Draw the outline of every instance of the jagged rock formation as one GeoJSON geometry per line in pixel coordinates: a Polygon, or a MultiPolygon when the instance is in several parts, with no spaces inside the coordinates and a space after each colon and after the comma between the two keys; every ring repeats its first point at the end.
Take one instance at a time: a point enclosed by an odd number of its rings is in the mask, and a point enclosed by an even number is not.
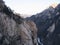
{"type": "Polygon", "coordinates": [[[27,18],[25,19],[34,21],[37,26],[38,30],[38,36],[39,42],[38,40],[39,44],[40,45],[60,45],[60,4],[58,4],[56,8],[50,7],[42,12],[27,18]],[[42,43],[44,44],[41,44],[42,43]]]}
{"type": "Polygon", "coordinates": [[[16,14],[12,13],[14,12],[4,4],[3,0],[0,0],[0,45],[37,45],[37,29],[35,24],[33,24],[35,23],[31,21],[27,21],[22,18],[16,14]]]}

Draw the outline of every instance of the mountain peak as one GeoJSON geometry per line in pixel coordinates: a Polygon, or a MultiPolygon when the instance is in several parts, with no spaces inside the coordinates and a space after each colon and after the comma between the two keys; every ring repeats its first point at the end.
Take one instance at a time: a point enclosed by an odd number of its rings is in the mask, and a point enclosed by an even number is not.
{"type": "Polygon", "coordinates": [[[54,8],[59,4],[56,3],[51,4],[52,7],[54,8]]]}

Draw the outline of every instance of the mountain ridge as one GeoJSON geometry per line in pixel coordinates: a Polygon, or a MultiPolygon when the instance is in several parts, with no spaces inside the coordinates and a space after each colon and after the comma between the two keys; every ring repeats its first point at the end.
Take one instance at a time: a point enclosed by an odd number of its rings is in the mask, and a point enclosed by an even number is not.
{"type": "MultiPolygon", "coordinates": [[[[47,9],[43,11],[42,12],[37,14],[30,17],[27,17],[26,20],[30,20],[34,21],[37,26],[38,30],[38,38],[40,38],[40,40],[43,44],[44,45],[60,45],[59,41],[60,43],[60,39],[58,35],[60,34],[60,30],[59,32],[60,28],[59,29],[60,25],[60,4],[58,4],[55,8],[51,7],[51,6],[47,9]],[[49,31],[48,32],[48,30],[49,30],[49,31]],[[51,31],[52,31],[52,32],[51,33],[51,31]],[[56,38],[55,39],[55,37],[56,37],[56,38]],[[58,41],[57,42],[57,40],[58,40],[58,41]]],[[[39,45],[41,45],[40,42],[39,45]]]]}
{"type": "Polygon", "coordinates": [[[37,41],[37,29],[35,23],[32,21],[28,21],[23,18],[20,16],[18,15],[20,14],[15,14],[11,9],[6,6],[3,0],[0,0],[0,45],[37,45],[38,44],[37,41]]]}

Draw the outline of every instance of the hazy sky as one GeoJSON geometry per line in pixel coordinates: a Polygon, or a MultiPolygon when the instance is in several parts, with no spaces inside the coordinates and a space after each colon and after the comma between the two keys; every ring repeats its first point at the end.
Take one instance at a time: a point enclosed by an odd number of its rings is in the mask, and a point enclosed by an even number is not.
{"type": "Polygon", "coordinates": [[[51,4],[56,3],[60,3],[60,0],[4,0],[7,6],[8,6],[16,12],[22,14],[26,14],[21,16],[26,16],[24,17],[29,16],[30,16],[30,15],[38,13],[49,7],[51,4]]]}

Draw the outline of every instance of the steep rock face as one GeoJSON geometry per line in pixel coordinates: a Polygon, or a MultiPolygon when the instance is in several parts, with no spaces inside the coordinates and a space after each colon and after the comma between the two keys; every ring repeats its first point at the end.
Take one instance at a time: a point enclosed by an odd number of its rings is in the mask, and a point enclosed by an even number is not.
{"type": "Polygon", "coordinates": [[[39,41],[38,39],[39,45],[60,45],[59,41],[60,43],[60,27],[59,29],[60,25],[60,4],[58,4],[56,8],[50,7],[42,12],[27,18],[25,19],[29,20],[27,19],[34,21],[37,26],[38,30],[38,37],[39,41]]]}
{"type": "Polygon", "coordinates": [[[49,25],[51,25],[53,17],[55,16],[54,11],[55,9],[53,7],[49,7],[49,8],[40,13],[37,14],[27,18],[27,19],[31,20],[35,22],[39,31],[38,30],[38,35],[42,38],[46,36],[47,32],[46,29],[47,29],[49,25]]]}
{"type": "Polygon", "coordinates": [[[37,45],[37,29],[35,24],[33,24],[35,23],[31,21],[27,21],[22,18],[16,14],[13,13],[10,8],[7,7],[2,0],[0,0],[0,2],[3,2],[1,3],[0,4],[0,6],[3,8],[0,8],[1,9],[0,12],[0,45],[37,45]],[[2,4],[4,5],[1,5],[2,4]]]}

